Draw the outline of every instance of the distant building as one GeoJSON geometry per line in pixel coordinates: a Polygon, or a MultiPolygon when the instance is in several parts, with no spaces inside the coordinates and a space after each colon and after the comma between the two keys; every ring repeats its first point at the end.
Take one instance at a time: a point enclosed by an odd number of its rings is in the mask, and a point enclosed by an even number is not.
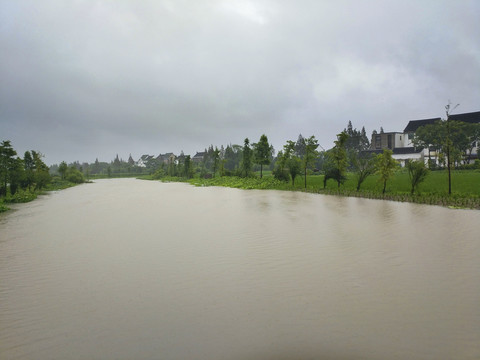
{"type": "Polygon", "coordinates": [[[175,162],[176,158],[176,156],[172,153],[166,153],[164,154],[159,154],[156,159],[159,164],[163,163],[166,164],[172,163],[175,162]]]}
{"type": "Polygon", "coordinates": [[[192,161],[196,163],[199,163],[203,161],[207,153],[208,152],[198,152],[192,157],[192,161]]]}
{"type": "MultiPolygon", "coordinates": [[[[429,118],[431,119],[413,120],[409,121],[403,132],[384,132],[372,134],[370,149],[366,152],[380,153],[385,149],[390,149],[393,153],[392,157],[398,161],[403,167],[409,160],[422,160],[427,162],[427,159],[432,157],[436,158],[436,154],[435,149],[431,148],[415,147],[413,143],[414,136],[416,132],[420,127],[433,124],[442,118],[429,118]]],[[[449,120],[461,121],[467,123],[480,123],[480,111],[478,112],[450,115],[449,120]]],[[[472,144],[472,151],[469,155],[468,161],[471,162],[478,158],[478,150],[479,144],[472,144]]]]}
{"type": "Polygon", "coordinates": [[[145,168],[150,161],[154,159],[154,156],[150,155],[142,155],[138,161],[136,162],[136,166],[145,168]]]}

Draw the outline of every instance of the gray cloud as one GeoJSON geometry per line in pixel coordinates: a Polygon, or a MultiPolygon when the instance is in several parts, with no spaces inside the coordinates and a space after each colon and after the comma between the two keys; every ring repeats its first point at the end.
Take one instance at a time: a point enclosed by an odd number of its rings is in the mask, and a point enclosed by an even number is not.
{"type": "Polygon", "coordinates": [[[316,136],[323,147],[331,147],[336,134],[351,120],[356,128],[365,126],[368,133],[382,126],[388,131],[402,130],[409,119],[441,116],[447,100],[461,103],[459,112],[479,111],[480,45],[478,41],[480,5],[477,1],[266,1],[79,1],[6,1],[0,0],[0,140],[9,139],[20,153],[28,149],[37,149],[46,155],[46,162],[112,160],[116,153],[125,158],[131,153],[137,158],[144,153],[156,154],[167,151],[193,153],[212,144],[242,143],[245,136],[255,141],[265,132],[278,150],[289,139],[296,139],[299,133],[316,136]]]}

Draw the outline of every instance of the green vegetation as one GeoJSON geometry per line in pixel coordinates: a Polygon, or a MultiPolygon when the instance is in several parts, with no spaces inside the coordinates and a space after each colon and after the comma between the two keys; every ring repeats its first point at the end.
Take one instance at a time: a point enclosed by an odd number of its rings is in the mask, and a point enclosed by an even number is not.
{"type": "Polygon", "coordinates": [[[396,161],[392,158],[393,152],[388,149],[384,149],[382,154],[377,155],[376,164],[377,173],[380,177],[378,181],[382,182],[383,184],[382,194],[385,194],[387,181],[391,179],[394,175],[395,169],[398,165],[396,161]]]}
{"type": "Polygon", "coordinates": [[[212,145],[202,154],[203,160],[188,162],[188,176],[184,174],[185,161],[181,159],[169,165],[169,171],[162,165],[150,178],[166,181],[186,181],[197,186],[224,186],[247,189],[269,189],[303,191],[318,193],[412,202],[437,205],[480,209],[480,164],[478,160],[473,164],[464,157],[457,157],[461,149],[466,149],[465,144],[469,144],[468,157],[472,155],[472,148],[478,140],[478,130],[480,125],[459,125],[447,122],[430,129],[429,133],[444,133],[444,139],[438,141],[433,138],[415,139],[418,146],[436,145],[436,159],[427,163],[436,165],[429,170],[424,161],[405,161],[403,169],[394,158],[391,149],[383,149],[382,153],[371,149],[364,128],[360,131],[354,129],[350,121],[346,129],[339,133],[333,147],[329,150],[324,150],[313,136],[305,138],[300,134],[297,141],[288,140],[276,157],[264,134],[259,142],[251,147],[247,137],[243,146],[233,145],[218,149],[212,145]],[[300,177],[304,179],[301,183],[295,180],[300,177]],[[324,151],[317,151],[318,146],[324,151]],[[263,169],[268,165],[269,169],[263,169]]]}
{"type": "Polygon", "coordinates": [[[480,209],[480,171],[464,170],[455,171],[452,175],[460,190],[449,195],[447,185],[446,170],[431,171],[424,181],[417,184],[415,194],[411,192],[412,183],[407,169],[401,169],[396,172],[394,177],[389,180],[389,185],[385,193],[382,192],[384,184],[381,175],[373,174],[366,179],[361,190],[357,190],[357,181],[356,174],[351,172],[347,173],[343,186],[339,189],[336,182],[327,182],[327,186],[323,188],[324,175],[308,174],[308,185],[306,190],[304,184],[298,182],[293,185],[275,178],[270,174],[263,173],[263,178],[257,177],[242,178],[237,176],[209,178],[198,178],[189,179],[174,177],[165,177],[161,181],[184,181],[196,186],[221,186],[245,189],[273,189],[278,190],[301,191],[330,195],[336,195],[374,199],[379,199],[463,208],[480,209]]]}
{"type": "Polygon", "coordinates": [[[273,155],[273,148],[268,142],[267,136],[264,133],[260,138],[258,143],[253,144],[254,152],[254,158],[256,164],[260,165],[260,178],[264,177],[263,176],[263,165],[270,165],[273,155]]]}
{"type": "Polygon", "coordinates": [[[60,176],[50,176],[49,169],[42,159],[43,155],[37,151],[26,151],[23,158],[18,157],[16,152],[13,148],[10,141],[3,141],[0,145],[0,212],[8,211],[8,203],[24,203],[34,200],[38,195],[47,191],[63,189],[84,182],[84,176],[75,166],[67,167],[66,163],[62,162],[59,167],[59,172],[60,176]]]}
{"type": "MultiPolygon", "coordinates": [[[[41,159],[42,155],[36,151],[26,152],[23,159],[17,157],[9,141],[0,143],[0,211],[4,211],[6,203],[28,201],[45,189],[67,187],[93,179],[121,177],[133,177],[166,181],[185,181],[198,186],[225,186],[248,189],[270,189],[304,191],[319,193],[425,203],[459,207],[480,208],[480,161],[478,157],[480,138],[480,124],[454,120],[449,116],[450,105],[446,105],[447,119],[420,126],[408,136],[420,157],[419,161],[408,160],[393,154],[391,149],[383,149],[387,144],[376,141],[374,148],[370,146],[364,126],[359,132],[349,120],[347,127],[338,134],[333,147],[326,151],[313,136],[305,138],[300,134],[297,141],[287,140],[277,155],[264,133],[257,143],[250,143],[249,138],[245,138],[243,145],[231,144],[219,147],[211,145],[193,156],[181,154],[177,156],[171,153],[161,154],[157,156],[145,155],[136,163],[131,155],[126,162],[117,155],[110,163],[96,161],[92,164],[75,162],[70,164],[63,162],[48,169],[41,159]],[[402,158],[402,168],[393,157],[402,158]],[[295,180],[302,178],[302,183],[295,180]],[[421,152],[425,148],[429,151],[421,152]]],[[[395,145],[389,137],[388,147],[392,149],[395,145]]],[[[381,139],[374,129],[372,135],[381,139]]]]}

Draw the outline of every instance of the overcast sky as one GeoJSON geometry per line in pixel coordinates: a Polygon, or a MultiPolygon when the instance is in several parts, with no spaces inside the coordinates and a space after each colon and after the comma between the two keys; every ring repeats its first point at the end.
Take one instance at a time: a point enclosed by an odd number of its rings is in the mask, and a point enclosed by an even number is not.
{"type": "Polygon", "coordinates": [[[130,153],[136,161],[142,154],[156,155],[167,152],[193,154],[211,145],[242,144],[246,136],[255,143],[264,132],[278,152],[287,140],[296,140],[299,134],[316,137],[324,148],[332,148],[335,137],[351,120],[355,128],[365,127],[369,138],[372,130],[402,131],[409,120],[445,116],[444,107],[449,102],[462,104],[454,111],[458,113],[480,111],[480,0],[381,0],[375,1],[353,0],[254,0],[186,0],[116,1],[0,0],[0,140],[11,140],[19,155],[31,149],[43,152],[46,163],[73,162],[111,161],[117,153],[126,160],[130,153]]]}

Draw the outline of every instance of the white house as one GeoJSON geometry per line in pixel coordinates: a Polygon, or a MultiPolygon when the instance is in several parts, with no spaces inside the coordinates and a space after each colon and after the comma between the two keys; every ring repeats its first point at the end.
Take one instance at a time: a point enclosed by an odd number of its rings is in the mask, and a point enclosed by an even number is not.
{"type": "MultiPolygon", "coordinates": [[[[417,130],[421,127],[426,125],[433,124],[442,118],[429,118],[431,119],[413,120],[409,121],[403,132],[390,132],[376,133],[372,134],[370,150],[372,152],[380,153],[384,149],[389,149],[393,151],[393,158],[400,162],[401,166],[405,166],[406,162],[410,160],[417,160],[422,159],[427,163],[429,158],[436,158],[435,149],[429,148],[421,148],[415,147],[412,141],[417,130]]],[[[450,115],[449,120],[459,121],[467,123],[480,123],[480,111],[478,112],[450,115]]],[[[478,158],[479,150],[479,146],[478,141],[472,145],[471,153],[468,156],[468,162],[472,163],[478,158]]]]}

